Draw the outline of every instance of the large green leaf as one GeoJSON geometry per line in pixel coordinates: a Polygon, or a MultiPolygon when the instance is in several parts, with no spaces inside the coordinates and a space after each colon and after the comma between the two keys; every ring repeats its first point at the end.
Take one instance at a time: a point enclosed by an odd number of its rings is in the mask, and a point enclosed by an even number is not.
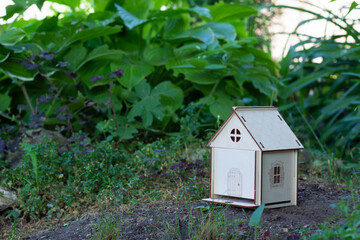
{"type": "Polygon", "coordinates": [[[210,65],[206,60],[198,59],[188,59],[186,60],[171,60],[166,63],[166,68],[174,70],[174,76],[178,76],[182,73],[185,77],[185,79],[198,84],[213,84],[227,75],[227,69],[221,68],[217,65],[210,65]]]}
{"type": "Polygon", "coordinates": [[[79,0],[47,0],[49,1],[58,3],[64,5],[69,6],[70,8],[74,9],[79,6],[81,1],[79,0]]]}
{"type": "Polygon", "coordinates": [[[214,33],[212,29],[208,27],[200,27],[198,28],[194,28],[175,34],[168,38],[170,40],[182,40],[195,39],[200,41],[206,44],[211,44],[215,39],[215,37],[214,33]]]}
{"type": "Polygon", "coordinates": [[[124,70],[124,75],[119,79],[118,80],[122,85],[128,88],[130,88],[134,87],[138,84],[147,76],[152,72],[153,72],[154,68],[150,65],[144,62],[124,62],[126,61],[120,62],[116,63],[112,63],[111,66],[112,71],[114,71],[118,68],[124,70]]]}
{"type": "Polygon", "coordinates": [[[112,60],[114,56],[116,60],[117,59],[121,59],[122,55],[123,55],[123,51],[119,50],[109,49],[107,45],[103,45],[96,48],[88,54],[88,56],[78,65],[77,69],[79,69],[86,63],[92,60],[98,59],[99,58],[112,60]]]}
{"type": "Polygon", "coordinates": [[[212,22],[207,24],[203,26],[211,28],[214,33],[216,38],[223,38],[229,41],[231,41],[235,40],[236,36],[236,32],[234,26],[228,23],[218,23],[212,22]]]}
{"type": "Polygon", "coordinates": [[[94,4],[95,6],[94,8],[95,12],[101,12],[105,11],[106,8],[111,0],[94,0],[94,4]]]}
{"type": "Polygon", "coordinates": [[[160,101],[161,101],[163,105],[167,105],[171,107],[173,111],[177,110],[182,105],[183,99],[183,92],[180,88],[168,81],[164,81],[157,85],[152,91],[152,95],[156,96],[160,96],[160,101]]]}
{"type": "Polygon", "coordinates": [[[165,115],[171,115],[181,106],[183,99],[183,95],[182,90],[174,85],[170,82],[166,81],[162,82],[158,85],[151,91],[150,86],[146,81],[143,81],[134,88],[139,98],[139,100],[134,103],[132,108],[128,115],[128,120],[133,120],[137,116],[141,116],[143,126],[148,127],[152,124],[154,117],[160,121],[165,115]]]}
{"type": "Polygon", "coordinates": [[[129,12],[131,13],[138,18],[142,19],[146,19],[148,18],[149,10],[150,12],[153,8],[154,3],[150,0],[135,0],[137,1],[131,0],[124,0],[124,4],[121,6],[129,12]]]}
{"type": "Polygon", "coordinates": [[[58,17],[50,17],[52,18],[47,18],[41,21],[41,23],[38,27],[36,31],[39,32],[52,32],[57,31],[58,25],[58,17]]]}
{"type": "Polygon", "coordinates": [[[170,8],[164,11],[159,11],[152,15],[151,16],[151,17],[159,19],[160,18],[167,20],[170,18],[174,18],[179,17],[183,14],[188,13],[193,13],[204,17],[208,19],[211,19],[211,15],[209,10],[208,8],[196,6],[196,7],[189,9],[172,9],[170,8]]]}
{"type": "Polygon", "coordinates": [[[257,13],[257,9],[254,8],[250,6],[238,4],[221,2],[209,7],[210,11],[210,12],[215,22],[225,22],[230,21],[236,19],[245,18],[257,13]]]}
{"type": "Polygon", "coordinates": [[[80,68],[78,71],[78,73],[82,82],[86,84],[89,88],[93,88],[97,86],[101,86],[107,84],[108,84],[107,78],[106,78],[109,73],[111,72],[110,61],[99,61],[95,60],[85,64],[84,67],[80,68]],[[103,79],[99,80],[95,83],[90,81],[91,78],[97,76],[103,76],[103,79]]]}
{"type": "Polygon", "coordinates": [[[121,31],[121,26],[112,26],[114,27],[106,26],[97,26],[99,27],[90,28],[82,30],[78,32],[68,40],[67,45],[69,45],[74,42],[78,41],[82,41],[82,42],[95,38],[112,34],[117,33],[121,31]]]}
{"type": "Polygon", "coordinates": [[[1,62],[0,69],[11,78],[16,79],[23,81],[33,81],[38,72],[36,71],[32,71],[28,70],[23,66],[16,62],[7,61],[2,63],[1,62]]]}
{"type": "Polygon", "coordinates": [[[10,55],[10,51],[4,47],[0,46],[0,63],[1,63],[7,60],[10,55]]]}
{"type": "Polygon", "coordinates": [[[84,64],[87,63],[83,61],[86,56],[87,52],[87,49],[81,45],[76,45],[72,47],[71,47],[70,51],[64,56],[64,60],[70,64],[69,68],[73,70],[78,69],[84,64]]]}
{"type": "Polygon", "coordinates": [[[183,68],[173,68],[175,76],[176,75],[183,74],[185,75],[185,79],[198,84],[213,84],[219,80],[220,79],[224,77],[224,73],[222,71],[212,70],[201,69],[183,68]]]}
{"type": "Polygon", "coordinates": [[[0,44],[7,46],[15,45],[15,44],[23,39],[26,35],[26,33],[21,29],[17,28],[13,28],[8,30],[7,31],[0,34],[0,44]]]}
{"type": "Polygon", "coordinates": [[[150,44],[145,48],[144,53],[144,59],[149,63],[153,65],[162,65],[166,63],[166,62],[174,57],[173,49],[168,45],[166,45],[163,47],[161,47],[157,45],[150,45],[150,44]]]}
{"type": "Polygon", "coordinates": [[[255,210],[250,218],[249,225],[250,226],[254,227],[259,226],[261,219],[262,214],[265,206],[265,204],[260,205],[256,210],[255,210]]]}
{"type": "Polygon", "coordinates": [[[3,112],[7,110],[10,105],[11,101],[11,99],[8,95],[2,94],[0,94],[0,112],[3,112]]]}
{"type": "Polygon", "coordinates": [[[122,7],[117,4],[115,4],[116,7],[119,15],[124,22],[125,26],[129,28],[130,30],[138,26],[147,22],[149,21],[145,19],[140,19],[138,18],[134,15],[126,10],[122,7]]]}
{"type": "Polygon", "coordinates": [[[288,96],[298,90],[322,78],[323,77],[327,76],[332,73],[337,71],[339,70],[334,68],[332,69],[327,69],[317,72],[313,73],[309,73],[309,74],[286,86],[286,89],[282,89],[281,91],[281,95],[284,97],[288,96]]]}
{"type": "Polygon", "coordinates": [[[218,115],[221,120],[226,120],[226,119],[230,114],[232,110],[232,106],[234,106],[234,102],[227,96],[223,94],[219,94],[216,98],[212,99],[212,98],[207,99],[203,99],[204,102],[206,100],[209,105],[210,112],[214,117],[218,117],[218,115]],[[215,101],[213,100],[216,99],[215,101]]]}

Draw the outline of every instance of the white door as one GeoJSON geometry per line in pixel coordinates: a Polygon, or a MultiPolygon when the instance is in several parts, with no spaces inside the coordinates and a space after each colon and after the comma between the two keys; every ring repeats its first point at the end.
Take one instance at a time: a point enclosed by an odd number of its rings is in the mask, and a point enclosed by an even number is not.
{"type": "Polygon", "coordinates": [[[213,154],[214,162],[213,169],[214,191],[215,194],[219,195],[252,199],[254,199],[255,173],[255,151],[241,150],[230,149],[222,148],[213,148],[213,154]]]}

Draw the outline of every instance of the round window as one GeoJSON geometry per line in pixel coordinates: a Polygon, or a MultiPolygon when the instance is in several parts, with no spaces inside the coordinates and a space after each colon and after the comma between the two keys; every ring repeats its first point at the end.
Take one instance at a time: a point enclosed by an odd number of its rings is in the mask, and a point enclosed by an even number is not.
{"type": "Polygon", "coordinates": [[[235,129],[235,128],[231,130],[230,137],[233,142],[239,142],[241,138],[241,133],[239,129],[235,129]]]}

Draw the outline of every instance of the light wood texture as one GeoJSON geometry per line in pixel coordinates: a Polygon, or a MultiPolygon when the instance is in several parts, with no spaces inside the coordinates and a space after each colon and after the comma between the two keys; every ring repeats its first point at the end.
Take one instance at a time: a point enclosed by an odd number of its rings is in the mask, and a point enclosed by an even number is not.
{"type": "Polygon", "coordinates": [[[255,184],[255,204],[260,205],[261,205],[261,184],[262,180],[261,171],[262,164],[261,163],[262,154],[260,151],[256,151],[256,160],[255,179],[256,177],[255,184]]]}
{"type": "Polygon", "coordinates": [[[304,148],[280,114],[277,110],[277,108],[243,108],[234,108],[237,115],[256,141],[261,147],[263,151],[279,150],[290,149],[300,149],[304,148]]]}
{"type": "Polygon", "coordinates": [[[256,205],[255,205],[253,201],[249,200],[242,199],[224,198],[208,198],[206,199],[202,199],[203,201],[211,203],[225,204],[230,205],[247,208],[253,208],[258,206],[256,205]]]}
{"type": "Polygon", "coordinates": [[[287,151],[263,152],[263,161],[262,168],[263,166],[262,181],[262,203],[267,203],[287,201],[292,201],[294,198],[294,193],[293,188],[296,181],[296,175],[294,171],[296,159],[295,150],[291,150],[287,151]],[[280,173],[274,174],[274,167],[279,165],[280,169],[280,173]],[[280,183],[274,184],[274,176],[279,176],[280,183]]]}
{"type": "Polygon", "coordinates": [[[214,163],[213,167],[214,171],[214,182],[213,180],[214,188],[214,193],[218,195],[222,195],[236,197],[246,198],[250,199],[254,199],[255,175],[255,151],[214,148],[213,151],[214,163]]]}
{"type": "Polygon", "coordinates": [[[209,141],[208,145],[209,147],[226,148],[250,150],[259,150],[259,148],[246,129],[235,114],[234,111],[228,119],[220,128],[213,138],[209,141]],[[231,134],[233,129],[238,129],[240,132],[240,140],[236,142],[232,141],[231,137],[235,137],[239,136],[231,134]]]}
{"type": "Polygon", "coordinates": [[[211,147],[211,189],[210,198],[202,200],[209,202],[245,207],[255,207],[265,203],[267,208],[274,208],[293,205],[297,205],[297,190],[298,152],[303,146],[286,123],[275,107],[233,107],[233,112],[208,142],[206,146],[211,147]]]}

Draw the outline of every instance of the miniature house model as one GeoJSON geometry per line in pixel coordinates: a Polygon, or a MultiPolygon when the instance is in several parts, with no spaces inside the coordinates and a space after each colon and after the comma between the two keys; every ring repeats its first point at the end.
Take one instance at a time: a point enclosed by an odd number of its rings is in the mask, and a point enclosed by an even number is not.
{"type": "Polygon", "coordinates": [[[211,149],[211,196],[203,201],[251,208],[264,204],[268,207],[279,207],[293,205],[297,205],[297,170],[299,150],[304,148],[302,145],[279,113],[276,107],[233,107],[233,112],[217,131],[207,144],[211,149]]]}

